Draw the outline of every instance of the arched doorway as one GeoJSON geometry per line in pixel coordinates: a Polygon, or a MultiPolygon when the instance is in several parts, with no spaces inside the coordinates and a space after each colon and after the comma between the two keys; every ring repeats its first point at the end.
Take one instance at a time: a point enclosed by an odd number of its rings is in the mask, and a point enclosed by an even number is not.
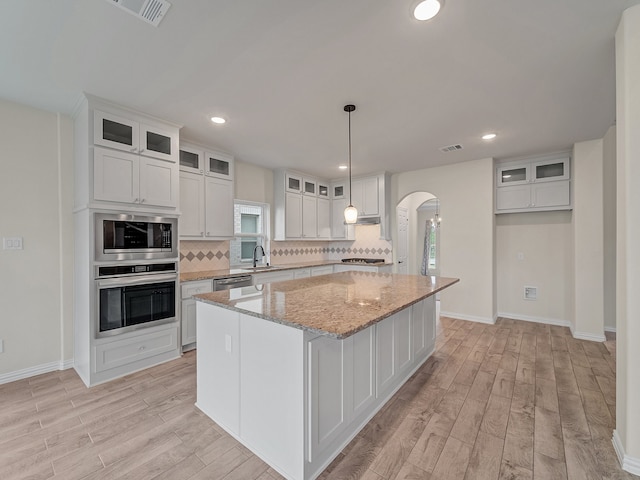
{"type": "Polygon", "coordinates": [[[428,275],[438,275],[440,271],[440,232],[437,226],[440,209],[440,200],[433,194],[429,192],[415,192],[408,195],[399,202],[396,208],[397,243],[394,247],[396,254],[396,272],[421,275],[422,265],[427,249],[427,261],[428,275]],[[429,237],[428,248],[425,250],[425,241],[427,234],[429,237]]]}

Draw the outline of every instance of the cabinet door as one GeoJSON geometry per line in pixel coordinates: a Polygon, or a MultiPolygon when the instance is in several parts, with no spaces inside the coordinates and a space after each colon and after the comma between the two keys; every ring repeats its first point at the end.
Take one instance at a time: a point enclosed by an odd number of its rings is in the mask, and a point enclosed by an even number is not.
{"type": "Polygon", "coordinates": [[[311,270],[308,268],[304,268],[300,269],[297,269],[293,271],[293,278],[296,279],[302,278],[306,278],[311,276],[311,270]]]}
{"type": "Polygon", "coordinates": [[[393,316],[394,324],[394,348],[396,369],[396,373],[402,372],[412,365],[411,330],[411,308],[406,308],[393,316]]]}
{"type": "Polygon", "coordinates": [[[351,374],[353,385],[352,399],[353,403],[350,410],[350,418],[355,418],[361,413],[368,410],[370,405],[375,401],[375,383],[374,370],[375,360],[374,356],[375,334],[375,329],[370,327],[357,333],[351,337],[352,341],[352,370],[351,374]]]}
{"type": "Polygon", "coordinates": [[[205,205],[204,184],[204,179],[203,175],[198,173],[180,172],[180,205],[181,215],[179,219],[179,233],[181,237],[202,237],[204,234],[204,209],[205,205]]]}
{"type": "Polygon", "coordinates": [[[293,193],[302,193],[303,189],[302,184],[302,177],[298,175],[287,173],[285,176],[285,191],[293,193]]]}
{"type": "Polygon", "coordinates": [[[181,146],[179,150],[179,160],[180,170],[192,173],[204,173],[204,151],[186,146],[181,146]]]}
{"type": "Polygon", "coordinates": [[[139,145],[139,123],[129,119],[112,114],[95,110],[94,113],[94,144],[129,152],[137,152],[139,145]]]}
{"type": "Polygon", "coordinates": [[[342,239],[346,238],[346,226],[344,223],[344,210],[347,206],[348,200],[344,199],[332,199],[331,226],[331,237],[334,239],[342,239]]]}
{"type": "Polygon", "coordinates": [[[140,157],[139,161],[140,169],[139,176],[140,184],[139,191],[140,197],[139,204],[167,207],[176,207],[178,203],[179,193],[179,173],[178,169],[174,163],[164,161],[145,157],[140,157]]]}
{"type": "Polygon", "coordinates": [[[94,190],[93,195],[95,200],[100,200],[127,203],[137,203],[139,199],[139,156],[125,152],[94,147],[94,190]]]}
{"type": "Polygon", "coordinates": [[[505,186],[521,185],[529,183],[531,176],[529,164],[519,164],[521,165],[502,166],[497,168],[496,186],[500,187],[505,186]]]}
{"type": "Polygon", "coordinates": [[[181,321],[182,323],[182,346],[188,345],[196,342],[196,301],[192,299],[182,301],[181,321]]]}
{"type": "Polygon", "coordinates": [[[309,401],[310,429],[311,435],[310,442],[309,461],[313,461],[342,431],[346,425],[347,419],[345,408],[345,384],[344,380],[345,352],[344,346],[346,342],[322,336],[308,342],[309,360],[309,401]]]}
{"type": "Polygon", "coordinates": [[[346,187],[344,183],[337,183],[332,185],[332,198],[335,199],[343,199],[347,197],[347,192],[346,187]]]}
{"type": "Polygon", "coordinates": [[[376,335],[376,397],[381,398],[387,389],[391,388],[395,377],[396,369],[394,349],[394,324],[393,317],[389,317],[375,325],[376,335]]]}
{"type": "Polygon", "coordinates": [[[413,355],[414,359],[418,361],[426,356],[430,342],[430,336],[431,332],[428,331],[426,320],[425,301],[422,301],[415,304],[411,307],[412,311],[412,317],[411,321],[412,325],[412,339],[413,355]]]}
{"type": "Polygon", "coordinates": [[[231,237],[234,235],[233,222],[234,209],[233,202],[233,182],[216,178],[205,177],[205,232],[207,237],[231,237]]]}
{"type": "Polygon", "coordinates": [[[311,179],[307,178],[303,178],[303,194],[308,195],[317,196],[317,184],[316,180],[311,179]]]}
{"type": "Polygon", "coordinates": [[[310,196],[302,196],[302,234],[303,238],[317,238],[318,234],[317,225],[318,221],[317,218],[317,198],[310,196]]]}
{"type": "Polygon", "coordinates": [[[363,186],[362,215],[379,215],[379,201],[378,180],[377,176],[363,179],[363,186]]]}
{"type": "Polygon", "coordinates": [[[287,192],[285,198],[285,238],[302,238],[302,196],[299,194],[287,192]]]}
{"type": "Polygon", "coordinates": [[[289,270],[287,271],[261,273],[252,275],[253,285],[259,285],[267,283],[292,280],[294,277],[293,271],[289,270]]]}
{"type": "Polygon", "coordinates": [[[317,198],[317,238],[328,239],[331,237],[331,209],[330,200],[323,198],[317,198]]]}
{"type": "Polygon", "coordinates": [[[531,208],[550,207],[557,207],[570,206],[570,183],[569,179],[564,181],[550,182],[537,182],[531,186],[531,208]]]}
{"type": "Polygon", "coordinates": [[[318,182],[318,196],[324,198],[329,198],[329,188],[327,184],[324,184],[320,182],[318,182]]]}
{"type": "Polygon", "coordinates": [[[570,171],[569,158],[560,158],[560,159],[541,161],[532,163],[531,167],[532,175],[532,180],[535,182],[546,182],[560,180],[568,180],[570,177],[570,171]]]}
{"type": "Polygon", "coordinates": [[[233,180],[233,174],[234,168],[233,161],[233,157],[219,152],[205,152],[205,171],[206,175],[229,180],[233,180]]]}
{"type": "Polygon", "coordinates": [[[504,187],[496,189],[496,210],[524,209],[529,208],[531,201],[531,186],[527,182],[527,184],[504,187]]]}
{"type": "Polygon", "coordinates": [[[176,162],[176,153],[178,149],[178,145],[177,132],[173,132],[140,123],[139,133],[140,131],[139,150],[139,154],[172,162],[176,162]]]}

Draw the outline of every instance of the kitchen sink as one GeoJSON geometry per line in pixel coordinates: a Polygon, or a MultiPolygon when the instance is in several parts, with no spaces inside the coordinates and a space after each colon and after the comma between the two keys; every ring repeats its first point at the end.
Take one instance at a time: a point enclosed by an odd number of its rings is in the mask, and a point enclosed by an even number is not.
{"type": "Polygon", "coordinates": [[[247,267],[246,268],[238,269],[244,272],[255,272],[271,270],[275,270],[283,268],[284,267],[278,266],[274,266],[271,265],[267,266],[247,267]]]}

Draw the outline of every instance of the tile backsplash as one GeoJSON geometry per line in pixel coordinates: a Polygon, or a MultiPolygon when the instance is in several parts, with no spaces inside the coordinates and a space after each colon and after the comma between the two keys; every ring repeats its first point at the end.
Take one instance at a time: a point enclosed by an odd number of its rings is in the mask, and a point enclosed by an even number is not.
{"type": "Polygon", "coordinates": [[[230,254],[228,241],[189,241],[180,241],[180,270],[184,273],[213,270],[223,270],[229,268],[229,260],[230,254]]]}
{"type": "MultiPolygon", "coordinates": [[[[311,261],[338,260],[351,257],[379,258],[392,262],[392,243],[379,238],[380,232],[380,225],[358,225],[355,229],[355,241],[271,241],[270,250],[270,260],[272,264],[279,265],[311,261]]],[[[223,270],[229,268],[230,250],[229,241],[180,241],[180,268],[183,273],[212,270],[223,270]]]]}

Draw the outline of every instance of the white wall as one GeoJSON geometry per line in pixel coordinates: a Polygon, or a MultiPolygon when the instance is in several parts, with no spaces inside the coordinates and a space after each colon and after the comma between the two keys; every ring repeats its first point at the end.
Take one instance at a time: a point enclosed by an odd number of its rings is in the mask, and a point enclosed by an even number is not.
{"type": "Polygon", "coordinates": [[[604,270],[603,274],[604,288],[603,302],[604,314],[604,325],[606,330],[616,330],[616,306],[615,302],[616,288],[616,126],[611,126],[603,139],[603,214],[604,270]]]}
{"type": "Polygon", "coordinates": [[[573,151],[573,173],[572,177],[573,197],[574,275],[574,306],[573,335],[577,338],[600,341],[604,341],[604,279],[603,184],[603,140],[598,140],[575,143],[573,151]]]}
{"type": "Polygon", "coordinates": [[[572,242],[571,219],[572,215],[570,211],[553,211],[496,215],[496,279],[498,315],[509,318],[567,325],[572,317],[572,297],[573,293],[572,266],[572,242]],[[538,300],[533,301],[524,299],[524,285],[537,287],[538,300]]]}
{"type": "Polygon", "coordinates": [[[239,161],[235,161],[235,199],[264,203],[273,205],[274,185],[273,171],[259,166],[239,161]]]}
{"type": "MultiPolygon", "coordinates": [[[[443,291],[441,295],[441,314],[491,323],[495,320],[494,291],[494,267],[493,160],[488,158],[474,161],[396,174],[392,176],[392,204],[396,205],[407,195],[414,192],[430,192],[441,200],[440,212],[443,218],[440,235],[441,241],[441,276],[461,278],[459,283],[443,291]]],[[[394,216],[392,230],[395,239],[397,235],[396,220],[394,216]]]]}
{"type": "Polygon", "coordinates": [[[69,365],[73,352],[72,285],[73,253],[73,186],[72,123],[70,118],[5,101],[0,99],[0,147],[2,151],[0,169],[0,237],[23,236],[24,250],[0,250],[0,338],[4,340],[4,353],[0,353],[0,382],[11,381],[27,371],[33,374],[69,365]]]}
{"type": "Polygon", "coordinates": [[[640,408],[640,369],[636,367],[640,362],[640,275],[640,248],[640,189],[636,186],[640,184],[640,122],[640,5],[627,9],[624,13],[616,35],[616,80],[617,156],[616,275],[617,370],[616,375],[616,429],[614,433],[614,444],[625,469],[640,475],[640,408]]]}

